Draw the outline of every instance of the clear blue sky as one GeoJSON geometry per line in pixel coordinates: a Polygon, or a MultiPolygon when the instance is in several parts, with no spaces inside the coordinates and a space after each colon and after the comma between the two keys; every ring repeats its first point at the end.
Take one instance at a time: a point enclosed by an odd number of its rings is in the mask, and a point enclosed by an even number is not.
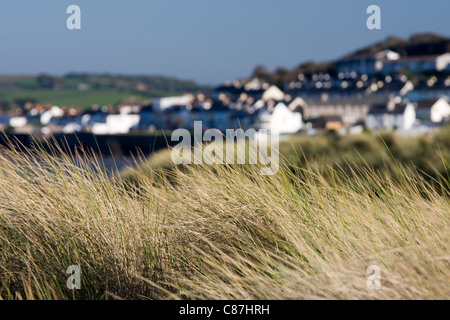
{"type": "Polygon", "coordinates": [[[204,84],[215,84],[250,74],[256,65],[263,64],[272,69],[278,66],[293,67],[307,60],[323,61],[336,58],[350,51],[383,39],[390,35],[405,37],[417,32],[436,32],[450,37],[450,0],[411,1],[407,0],[325,0],[141,0],[0,0],[0,74],[21,74],[83,72],[134,74],[159,74],[195,80],[204,84]],[[369,31],[366,27],[366,8],[372,4],[380,5],[382,12],[382,30],[369,31]],[[69,31],[66,27],[66,8],[72,4],[80,5],[82,13],[82,30],[69,31]]]}

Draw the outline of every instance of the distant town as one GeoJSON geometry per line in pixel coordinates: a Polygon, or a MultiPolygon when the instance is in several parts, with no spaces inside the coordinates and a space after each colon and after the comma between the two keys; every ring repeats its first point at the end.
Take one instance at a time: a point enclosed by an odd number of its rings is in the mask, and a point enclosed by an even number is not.
{"type": "MultiPolygon", "coordinates": [[[[431,40],[403,45],[387,41],[340,58],[324,68],[299,68],[297,73],[290,72],[290,76],[275,82],[257,72],[251,77],[228,82],[211,90],[190,92],[182,95],[155,98],[150,101],[127,99],[115,105],[103,106],[99,105],[86,109],[48,104],[42,104],[38,101],[25,101],[22,106],[13,110],[4,110],[0,116],[0,126],[9,133],[70,134],[84,132],[100,135],[118,135],[136,132],[156,132],[160,130],[174,130],[178,128],[193,129],[193,121],[202,121],[205,130],[212,127],[221,130],[240,128],[268,129],[282,135],[303,134],[312,135],[329,132],[340,134],[359,134],[366,130],[376,131],[394,130],[403,135],[419,135],[433,132],[450,121],[450,40],[431,36],[431,40]]],[[[79,96],[90,90],[89,84],[78,84],[79,96]]],[[[144,85],[140,90],[146,90],[144,85]]]]}

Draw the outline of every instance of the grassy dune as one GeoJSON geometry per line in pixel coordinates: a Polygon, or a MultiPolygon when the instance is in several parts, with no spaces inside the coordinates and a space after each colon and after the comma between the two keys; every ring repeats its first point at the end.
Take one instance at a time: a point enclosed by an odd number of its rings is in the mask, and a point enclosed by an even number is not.
{"type": "Polygon", "coordinates": [[[30,151],[26,154],[2,149],[0,156],[0,298],[7,299],[114,299],[120,298],[148,299],[446,299],[450,297],[450,277],[449,252],[450,198],[448,181],[441,175],[430,181],[416,171],[394,162],[397,174],[393,180],[391,168],[372,169],[355,166],[343,169],[306,162],[301,167],[287,159],[276,176],[262,176],[257,166],[190,166],[167,171],[155,170],[153,161],[145,163],[133,172],[133,181],[116,174],[112,179],[102,172],[101,160],[90,158],[95,166],[88,164],[85,158],[56,157],[39,151],[30,151]],[[66,289],[66,268],[71,265],[80,265],[82,289],[73,291],[66,289]],[[372,265],[381,267],[381,290],[367,289],[367,268],[372,265]]]}

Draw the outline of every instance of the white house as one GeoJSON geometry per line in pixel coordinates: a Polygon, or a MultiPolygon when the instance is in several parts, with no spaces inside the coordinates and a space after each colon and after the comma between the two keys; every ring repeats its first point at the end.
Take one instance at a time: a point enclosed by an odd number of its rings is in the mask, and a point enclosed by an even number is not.
{"type": "Polygon", "coordinates": [[[175,97],[165,97],[153,100],[152,104],[153,106],[154,111],[158,112],[159,111],[163,111],[172,107],[177,106],[186,106],[191,104],[193,100],[193,96],[188,94],[183,96],[175,97]]]}
{"type": "Polygon", "coordinates": [[[442,71],[446,70],[450,64],[450,53],[444,53],[446,54],[438,55],[414,56],[403,57],[398,60],[392,61],[388,61],[384,63],[383,72],[385,74],[392,74],[397,72],[401,70],[407,70],[417,72],[430,71],[428,72],[442,71]]]}
{"type": "Polygon", "coordinates": [[[51,124],[49,123],[53,120],[52,119],[61,117],[64,115],[64,111],[59,107],[58,106],[54,106],[49,109],[43,112],[40,116],[40,120],[41,124],[46,125],[51,124]]]}
{"type": "Polygon", "coordinates": [[[348,73],[355,72],[359,74],[365,74],[372,75],[382,71],[384,67],[384,63],[389,62],[396,61],[400,59],[400,55],[396,52],[389,50],[384,50],[374,54],[353,54],[345,57],[341,59],[337,62],[337,69],[338,73],[348,73]]]}
{"type": "Polygon", "coordinates": [[[416,120],[416,114],[415,110],[414,105],[410,103],[406,104],[396,104],[391,102],[385,105],[376,105],[372,106],[366,116],[365,123],[366,127],[371,130],[384,129],[391,129],[407,130],[411,129],[414,124],[416,120]]]}
{"type": "Polygon", "coordinates": [[[272,106],[267,106],[263,108],[259,108],[256,117],[255,126],[259,128],[256,129],[265,129],[270,130],[274,133],[285,134],[295,133],[302,128],[302,116],[300,112],[294,112],[290,110],[283,102],[279,102],[272,106]]]}
{"type": "Polygon", "coordinates": [[[9,125],[14,128],[18,128],[23,127],[26,125],[27,125],[28,120],[27,117],[23,116],[14,116],[9,119],[9,125]]]}
{"type": "Polygon", "coordinates": [[[262,100],[267,102],[268,101],[270,100],[279,101],[283,100],[285,96],[285,93],[277,87],[274,85],[272,85],[264,92],[262,96],[262,100]]]}
{"type": "Polygon", "coordinates": [[[433,122],[441,122],[447,119],[450,119],[450,105],[444,98],[438,98],[440,99],[424,100],[418,102],[416,112],[417,117],[421,119],[426,120],[433,122]]]}
{"type": "Polygon", "coordinates": [[[125,134],[129,133],[130,129],[137,126],[140,121],[140,114],[109,114],[104,117],[104,121],[100,122],[94,122],[91,127],[91,132],[94,134],[125,134]]]}

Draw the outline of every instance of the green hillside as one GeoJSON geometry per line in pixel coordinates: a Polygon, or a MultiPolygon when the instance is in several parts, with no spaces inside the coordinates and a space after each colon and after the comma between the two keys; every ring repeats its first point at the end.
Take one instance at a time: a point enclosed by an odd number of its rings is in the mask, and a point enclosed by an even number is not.
{"type": "Polygon", "coordinates": [[[34,76],[0,76],[0,106],[9,109],[23,106],[27,101],[62,106],[85,108],[95,105],[113,105],[119,103],[125,99],[132,97],[142,101],[157,97],[180,95],[187,92],[193,92],[209,90],[209,88],[197,85],[196,82],[159,76],[139,76],[79,74],[69,74],[62,77],[41,74],[34,76]]]}

